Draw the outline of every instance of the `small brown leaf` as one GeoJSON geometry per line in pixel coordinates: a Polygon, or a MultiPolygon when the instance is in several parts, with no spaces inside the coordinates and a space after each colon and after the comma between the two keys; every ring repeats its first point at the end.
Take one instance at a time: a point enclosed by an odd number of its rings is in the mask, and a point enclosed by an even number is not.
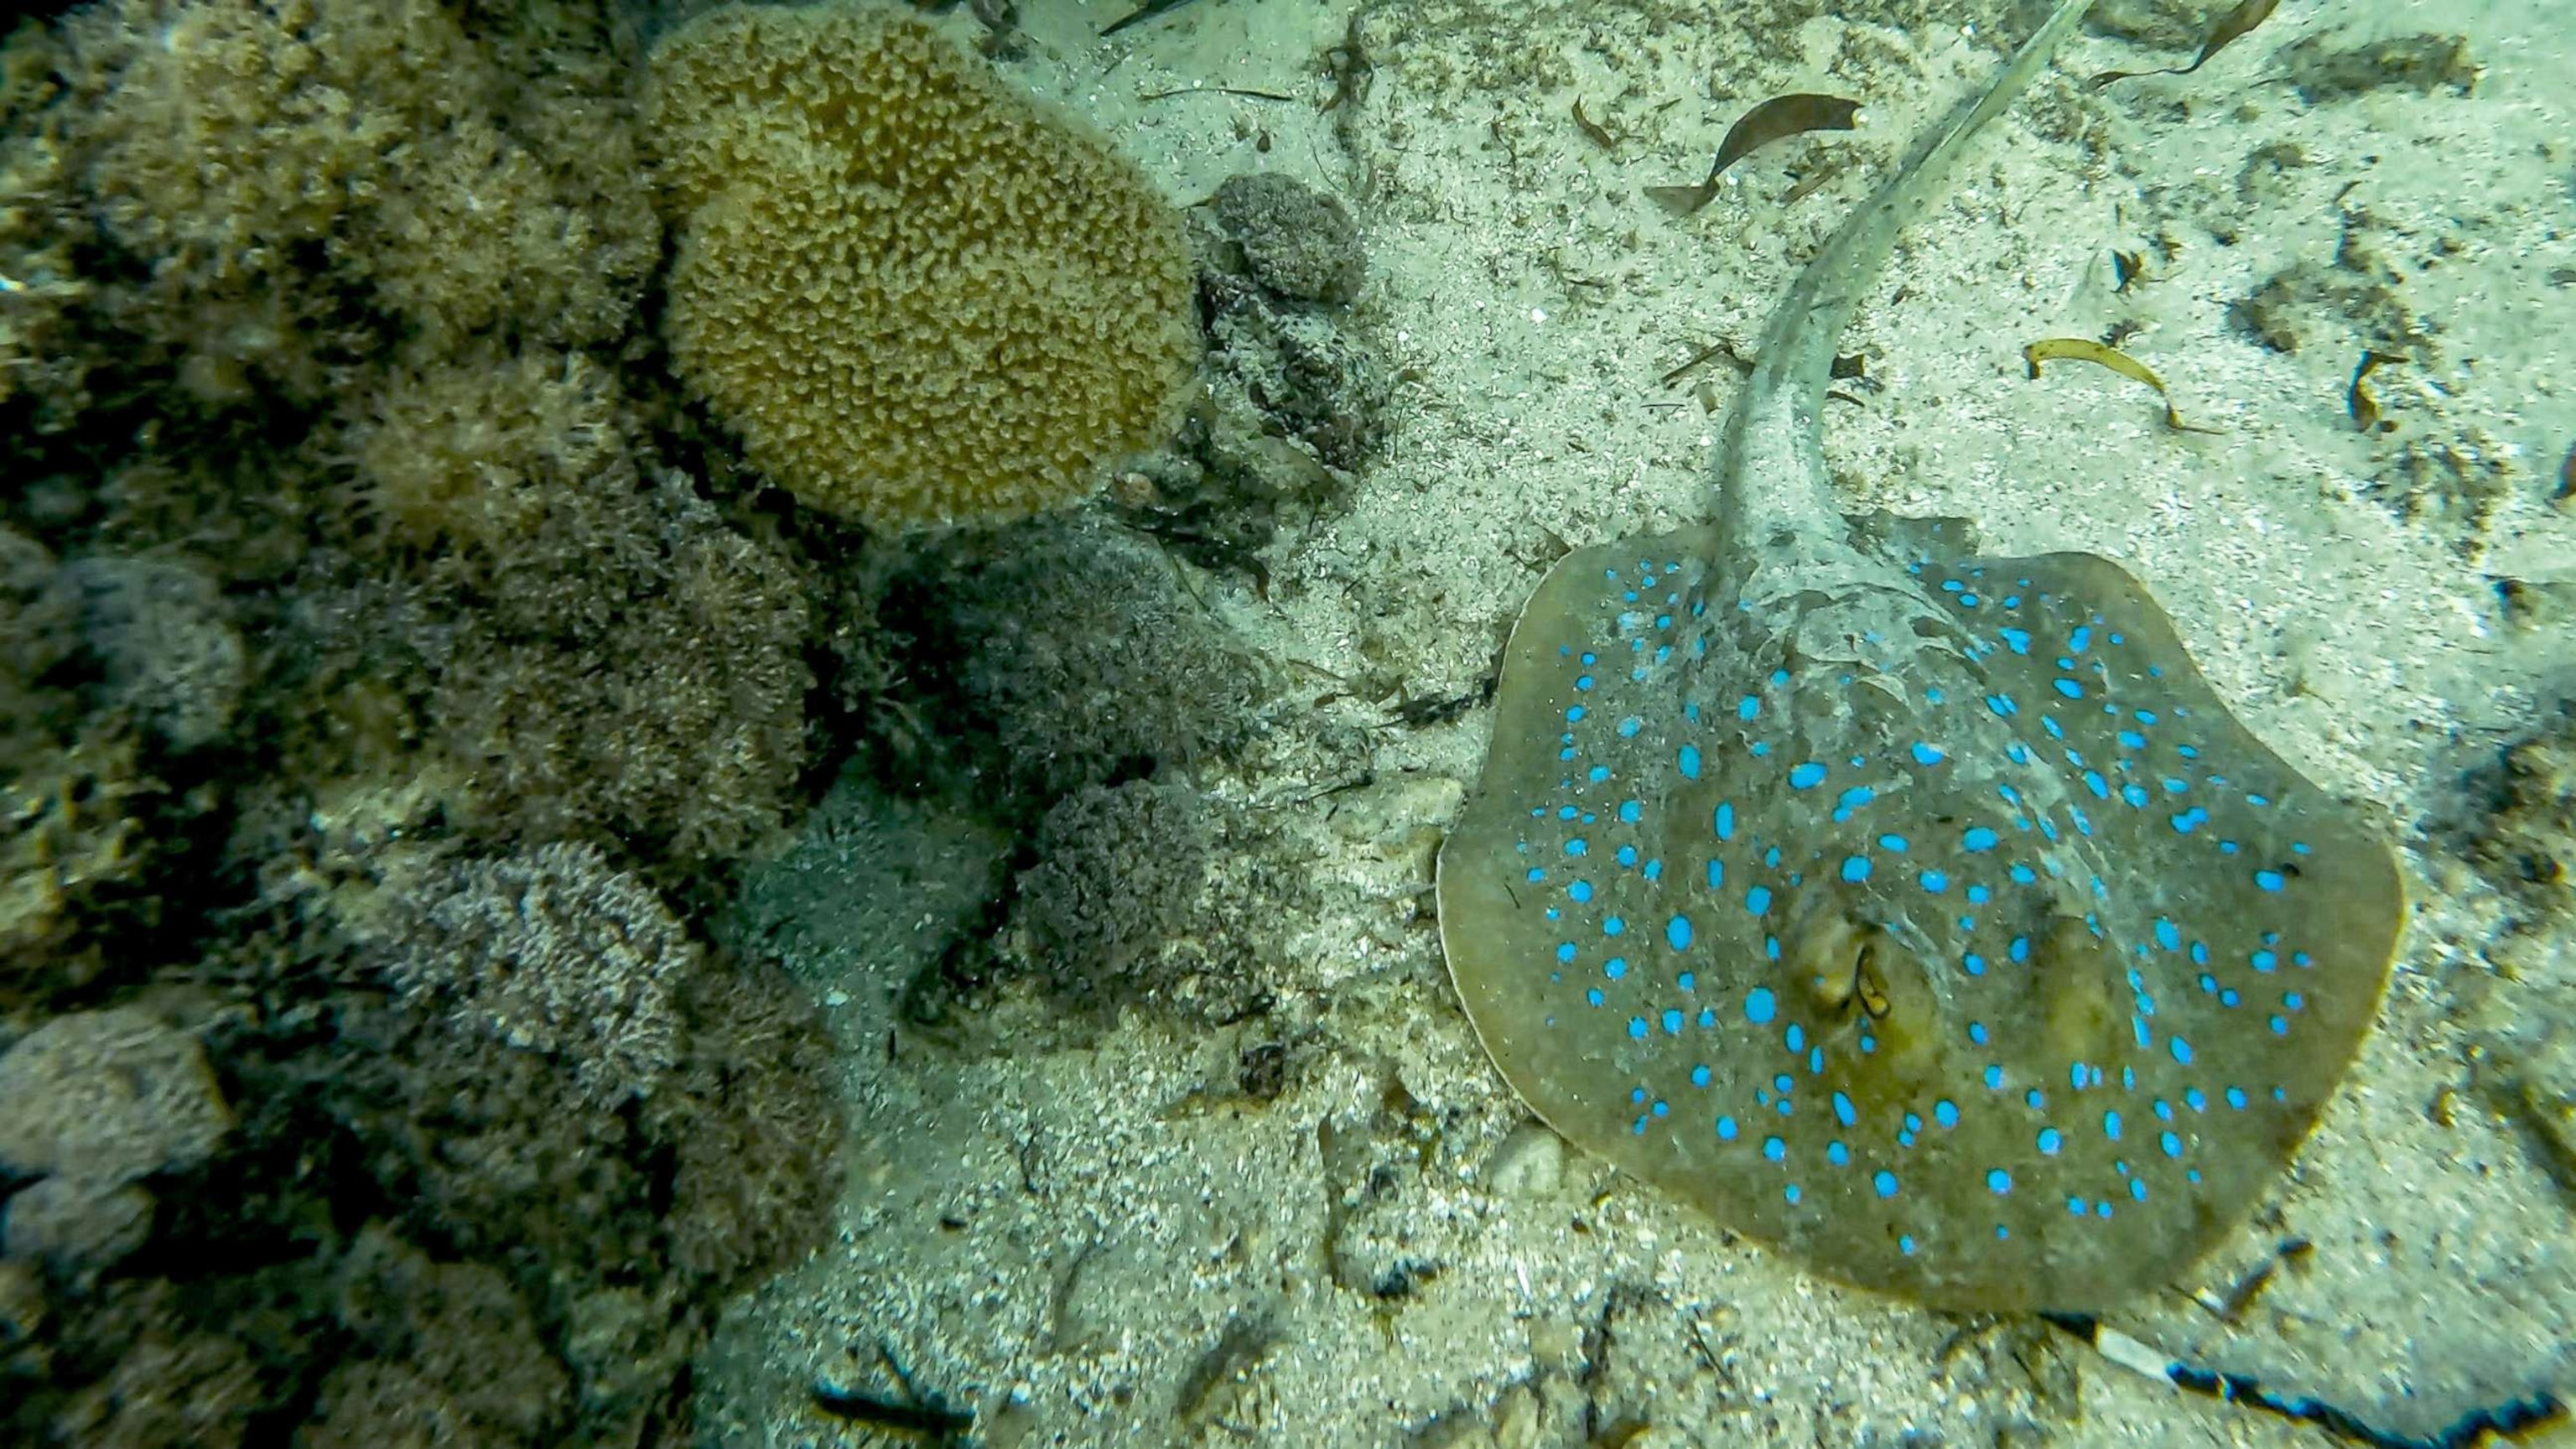
{"type": "Polygon", "coordinates": [[[1607,129],[1586,115],[1581,98],[1577,97],[1572,104],[1572,118],[1580,130],[1597,145],[1606,151],[1616,151],[1616,140],[1607,129]]]}
{"type": "Polygon", "coordinates": [[[2105,72],[2092,77],[2088,83],[2090,89],[2099,90],[2119,80],[2142,76],[2191,74],[2199,69],[2228,45],[2254,29],[2270,17],[2277,7],[2278,0],[2243,0],[2218,17],[2212,25],[2197,56],[2187,66],[2138,72],[2105,72]]]}
{"type": "Polygon", "coordinates": [[[1647,195],[1680,215],[1689,216],[1715,196],[1717,180],[1732,164],[1762,146],[1779,139],[1820,130],[1855,130],[1860,103],[1846,98],[1808,93],[1794,93],[1771,98],[1755,106],[1732,125],[1704,182],[1693,186],[1662,186],[1645,188],[1647,195]]]}
{"type": "Polygon", "coordinates": [[[2124,353],[2102,343],[2082,338],[2049,338],[2026,345],[2023,351],[2028,377],[2038,379],[2042,362],[2054,360],[2083,360],[2154,388],[2164,402],[2164,421],[2171,430],[2219,435],[2222,430],[2186,424],[2172,405],[2167,388],[2153,371],[2124,353]]]}
{"type": "Polygon", "coordinates": [[[2367,380],[2373,371],[2384,365],[2405,362],[2405,358],[2366,350],[2349,385],[2347,399],[2348,411],[2359,430],[2369,432],[2381,419],[2381,409],[2373,391],[2367,386],[2367,380]]]}

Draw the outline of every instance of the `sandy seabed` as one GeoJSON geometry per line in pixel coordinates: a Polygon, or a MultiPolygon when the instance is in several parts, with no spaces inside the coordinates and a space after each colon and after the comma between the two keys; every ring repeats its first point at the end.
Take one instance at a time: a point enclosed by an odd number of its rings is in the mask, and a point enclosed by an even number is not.
{"type": "MultiPolygon", "coordinates": [[[[1907,237],[1846,340],[1871,384],[1829,412],[1827,447],[1847,506],[1971,518],[1994,553],[2100,552],[2146,580],[2239,718],[2323,788],[2357,802],[2397,841],[2416,907],[2378,1026],[2317,1133],[2256,1215],[2187,1279],[2115,1316],[2148,1343],[2421,1435],[2484,1403],[2576,1382],[2576,1222],[2523,1125],[2497,1110],[2478,1065],[2498,1028],[2575,1030],[2576,949],[2542,931],[2496,949],[2516,911],[2459,858],[2478,771],[2554,709],[2576,664],[2566,615],[2506,607],[2576,583],[2576,519],[2551,502],[2576,431],[2576,30],[2550,0],[2347,7],[2294,1],[2197,73],[2087,90],[2083,76],[2185,62],[2189,54],[2079,34],[1907,237]],[[2465,35],[2476,84],[2307,96],[2280,57],[2311,35],[2346,46],[2429,32],[2465,35]],[[2203,434],[2171,432],[2145,389],[2072,363],[2027,380],[2022,344],[2119,326],[2203,434]],[[2310,1243],[2232,1322],[2207,1307],[2292,1238],[2310,1243]],[[2370,377],[2384,429],[2356,425],[2354,369],[2396,335],[2406,355],[2370,377]]],[[[808,1403],[816,1377],[893,1392],[879,1345],[995,1444],[2293,1444],[2319,1432],[2174,1393],[2037,1324],[1941,1316],[1828,1284],[1537,1131],[1483,1056],[1449,990],[1428,912],[1431,849],[1483,759],[1490,712],[1407,730],[1381,704],[1342,698],[1199,785],[1255,811],[1321,891],[1321,913],[1276,924],[1277,1010],[1240,1026],[1195,1031],[1143,1012],[1075,1041],[1009,1002],[981,1036],[1029,1048],[958,1053],[901,1039],[896,1000],[946,907],[927,894],[919,937],[855,930],[853,873],[937,873],[938,831],[812,831],[769,906],[845,1047],[852,1165],[832,1243],[732,1316],[703,1372],[702,1434],[726,1445],[866,1442],[808,1403]],[[1245,1053],[1277,1042],[1296,1067],[1275,1101],[1232,1092],[1245,1053]]],[[[1201,590],[1260,655],[1318,699],[1339,679],[1392,670],[1418,698],[1474,690],[1538,576],[1561,549],[1703,519],[1710,438],[1741,373],[1722,356],[1672,384],[1663,375],[1713,344],[1748,352],[1774,297],[1914,131],[1992,69],[1998,3],[1854,5],[1868,22],[1797,18],[1802,5],[1204,0],[1100,41],[1115,4],[1027,0],[1028,53],[1004,72],[1093,119],[1184,201],[1241,171],[1278,170],[1342,197],[1362,224],[1371,271],[1351,316],[1399,370],[1390,442],[1348,509],[1283,546],[1268,591],[1211,576],[1201,590]],[[1762,97],[1806,89],[1862,98],[1862,131],[1783,143],[1736,167],[1707,208],[1676,220],[1642,188],[1697,180],[1732,117],[1762,97]],[[1334,108],[1326,53],[1357,44],[1368,84],[1334,108]]]]}

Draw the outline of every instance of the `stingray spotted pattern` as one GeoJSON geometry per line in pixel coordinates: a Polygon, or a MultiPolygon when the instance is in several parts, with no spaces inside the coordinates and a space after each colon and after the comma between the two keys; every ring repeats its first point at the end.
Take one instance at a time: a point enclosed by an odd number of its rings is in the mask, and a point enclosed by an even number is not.
{"type": "Polygon", "coordinates": [[[1714,461],[1718,516],[1710,527],[1577,550],[1550,572],[1518,622],[1505,659],[1486,771],[1440,859],[1438,909],[1454,984],[1491,1058],[1534,1111],[1572,1141],[1836,1278],[1954,1309],[2095,1311],[2171,1278],[2238,1221],[2302,1140],[2374,1018],[2405,907],[2390,850],[2241,726],[2200,675],[2164,613],[2124,570],[2091,554],[1979,557],[1958,521],[1842,518],[1832,506],[1818,433],[1832,342],[1894,241],[1979,126],[2007,105],[2085,8],[2068,0],[1973,104],[1941,125],[1807,267],[1775,314],[1714,461]]]}

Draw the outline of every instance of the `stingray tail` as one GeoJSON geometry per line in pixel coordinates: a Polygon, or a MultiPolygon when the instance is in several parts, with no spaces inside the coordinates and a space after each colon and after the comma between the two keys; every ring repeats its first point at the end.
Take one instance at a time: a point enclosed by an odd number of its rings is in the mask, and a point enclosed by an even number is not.
{"type": "Polygon", "coordinates": [[[1896,175],[1850,215],[1791,286],[1766,326],[1753,372],[1730,418],[1715,461],[1720,526],[1731,536],[1745,537],[1836,520],[1822,466],[1820,438],[1821,410],[1835,344],[1903,229],[1941,189],[1961,154],[1981,129],[2013,102],[2087,12],[2091,0],[2061,0],[2049,17],[2009,60],[1981,95],[1967,101],[1916,141],[1896,175]]]}

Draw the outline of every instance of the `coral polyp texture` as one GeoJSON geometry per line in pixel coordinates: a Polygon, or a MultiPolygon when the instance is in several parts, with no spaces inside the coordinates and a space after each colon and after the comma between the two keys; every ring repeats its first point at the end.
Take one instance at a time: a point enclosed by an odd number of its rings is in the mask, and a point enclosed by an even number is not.
{"type": "Polygon", "coordinates": [[[1020,518],[1088,495],[1120,458],[1156,445],[1174,427],[1197,349],[1190,266],[1179,216],[1139,171],[1088,128],[1014,91],[924,23],[861,5],[713,11],[670,35],[653,55],[649,116],[678,233],[665,328],[677,370],[740,438],[748,460],[808,506],[886,529],[1020,518]]]}
{"type": "Polygon", "coordinates": [[[415,909],[389,932],[386,973],[407,1001],[429,1005],[462,1029],[564,1059],[587,1097],[607,1107],[648,1093],[677,1057],[678,1029],[670,998],[676,982],[701,966],[698,949],[652,889],[614,866],[592,845],[557,843],[521,856],[454,867],[453,889],[443,893],[398,869],[394,874],[415,909]]]}
{"type": "Polygon", "coordinates": [[[618,338],[659,249],[608,23],[573,6],[551,8],[519,30],[481,23],[436,0],[114,1],[74,9],[52,31],[21,30],[0,79],[0,113],[24,116],[1,149],[0,261],[31,295],[0,328],[0,355],[19,359],[2,391],[24,388],[53,406],[55,425],[74,417],[88,368],[167,364],[193,400],[227,406],[263,396],[310,404],[345,395],[358,357],[395,338],[424,357],[493,332],[575,347],[618,338]],[[122,339],[93,339],[68,324],[73,303],[122,339]]]}

